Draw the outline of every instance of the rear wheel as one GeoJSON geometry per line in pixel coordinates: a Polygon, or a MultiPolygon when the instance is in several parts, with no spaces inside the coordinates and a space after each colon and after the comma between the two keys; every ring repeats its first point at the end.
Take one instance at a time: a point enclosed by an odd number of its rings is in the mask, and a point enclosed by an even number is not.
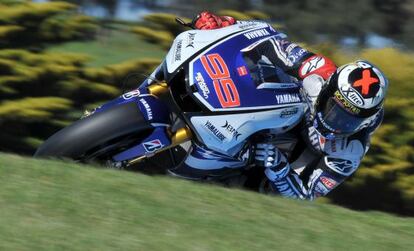
{"type": "Polygon", "coordinates": [[[148,136],[152,132],[153,128],[143,117],[135,103],[130,103],[122,104],[94,114],[82,119],[59,131],[43,143],[35,153],[34,157],[59,157],[68,158],[79,161],[104,160],[148,136]]]}

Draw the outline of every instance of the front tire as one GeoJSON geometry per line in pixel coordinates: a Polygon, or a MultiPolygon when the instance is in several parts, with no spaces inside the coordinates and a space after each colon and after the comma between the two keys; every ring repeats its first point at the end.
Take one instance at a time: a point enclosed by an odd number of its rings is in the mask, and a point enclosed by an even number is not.
{"type": "Polygon", "coordinates": [[[131,102],[130,103],[122,104],[93,114],[76,122],[69,126],[59,131],[43,143],[35,153],[34,157],[63,157],[83,161],[93,159],[98,159],[120,150],[150,134],[153,128],[144,118],[138,108],[137,103],[131,102]]]}

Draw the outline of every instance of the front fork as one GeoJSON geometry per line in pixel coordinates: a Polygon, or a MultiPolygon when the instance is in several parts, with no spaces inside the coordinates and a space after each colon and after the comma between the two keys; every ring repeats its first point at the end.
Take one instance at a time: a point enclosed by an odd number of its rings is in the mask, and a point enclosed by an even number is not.
{"type": "MultiPolygon", "coordinates": [[[[123,167],[127,167],[134,164],[138,163],[146,158],[151,157],[161,152],[177,146],[187,141],[191,140],[192,136],[191,130],[187,126],[180,128],[176,131],[172,131],[170,126],[168,126],[161,124],[153,123],[154,129],[152,133],[141,142],[137,145],[114,156],[113,159],[116,165],[120,165],[123,167]],[[132,158],[129,156],[138,156],[132,158]]],[[[151,85],[146,88],[149,94],[156,97],[159,97],[169,91],[168,85],[164,82],[156,83],[151,85]]]]}

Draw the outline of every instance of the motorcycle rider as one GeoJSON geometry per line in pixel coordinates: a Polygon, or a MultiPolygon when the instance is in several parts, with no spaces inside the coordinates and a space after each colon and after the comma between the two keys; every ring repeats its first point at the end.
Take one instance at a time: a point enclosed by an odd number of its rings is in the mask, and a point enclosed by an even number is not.
{"type": "MultiPolygon", "coordinates": [[[[199,145],[194,142],[185,160],[178,166],[170,171],[171,175],[192,179],[205,179],[224,175],[226,171],[238,168],[242,168],[252,163],[264,167],[266,179],[261,186],[261,191],[279,194],[288,197],[302,199],[313,199],[327,194],[355,172],[369,147],[370,136],[381,123],[383,116],[383,104],[388,86],[388,82],[384,75],[377,67],[366,61],[357,61],[338,68],[330,59],[322,55],[315,54],[280,36],[273,36],[260,42],[253,48],[254,54],[260,56],[252,57],[253,63],[260,64],[260,60],[268,62],[298,80],[303,82],[303,86],[309,101],[309,108],[304,117],[302,123],[292,130],[300,136],[305,146],[295,158],[288,156],[275,146],[275,140],[271,130],[263,135],[261,141],[253,145],[248,144],[235,156],[228,156],[199,145]]],[[[217,29],[238,23],[234,18],[226,16],[218,16],[208,12],[202,12],[192,22],[193,28],[205,30],[217,29]]]]}

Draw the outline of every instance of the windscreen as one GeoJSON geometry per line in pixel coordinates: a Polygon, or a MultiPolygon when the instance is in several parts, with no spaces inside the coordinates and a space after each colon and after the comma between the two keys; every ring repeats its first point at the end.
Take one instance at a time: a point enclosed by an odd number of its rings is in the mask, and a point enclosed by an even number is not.
{"type": "Polygon", "coordinates": [[[257,87],[264,83],[290,83],[295,82],[293,78],[284,72],[281,68],[274,65],[266,56],[260,55],[254,50],[250,50],[252,51],[243,52],[243,57],[249,69],[252,78],[257,87]]]}

